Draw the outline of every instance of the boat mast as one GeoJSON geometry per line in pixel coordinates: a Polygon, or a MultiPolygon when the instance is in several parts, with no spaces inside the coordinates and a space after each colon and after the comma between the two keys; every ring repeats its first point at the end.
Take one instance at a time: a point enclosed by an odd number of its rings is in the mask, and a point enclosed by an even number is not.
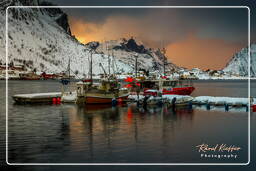
{"type": "Polygon", "coordinates": [[[102,69],[104,73],[104,78],[107,74],[101,62],[100,64],[99,64],[102,69]]]}
{"type": "Polygon", "coordinates": [[[135,54],[135,78],[137,78],[137,60],[138,56],[139,55],[135,54]]]}
{"type": "Polygon", "coordinates": [[[90,76],[91,84],[93,82],[92,73],[92,49],[90,52],[90,76]]]}
{"type": "Polygon", "coordinates": [[[163,70],[164,77],[166,74],[166,70],[165,66],[167,65],[166,60],[167,60],[165,55],[166,51],[165,47],[164,49],[163,47],[162,51],[164,58],[163,56],[164,59],[163,64],[163,68],[164,72],[163,70]]]}
{"type": "Polygon", "coordinates": [[[108,73],[110,77],[110,59],[109,48],[107,44],[108,59],[108,73]]]}
{"type": "Polygon", "coordinates": [[[70,81],[70,69],[71,71],[70,66],[70,56],[69,56],[68,69],[68,77],[70,81]]]}
{"type": "Polygon", "coordinates": [[[112,66],[113,74],[115,77],[116,72],[115,74],[116,71],[115,70],[115,61],[113,49],[112,50],[112,66]]]}

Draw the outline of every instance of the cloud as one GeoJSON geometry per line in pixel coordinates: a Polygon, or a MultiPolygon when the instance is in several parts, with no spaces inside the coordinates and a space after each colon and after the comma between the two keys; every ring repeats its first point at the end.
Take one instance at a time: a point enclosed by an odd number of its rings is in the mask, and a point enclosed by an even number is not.
{"type": "Polygon", "coordinates": [[[83,17],[70,16],[71,31],[83,44],[92,41],[100,41],[124,38],[129,38],[132,36],[139,40],[149,47],[158,48],[167,47],[167,54],[172,61],[178,65],[190,68],[197,67],[205,69],[211,68],[214,69],[219,69],[223,68],[233,54],[246,46],[247,40],[247,34],[246,30],[247,26],[246,22],[240,22],[247,17],[242,15],[244,11],[233,9],[232,10],[226,9],[211,10],[207,9],[142,9],[117,9],[105,9],[105,11],[101,11],[100,9],[94,9],[91,11],[87,11],[87,15],[83,17]],[[89,16],[94,13],[93,17],[97,16],[95,21],[89,16]],[[236,13],[237,13],[243,17],[235,18],[236,13]],[[97,10],[99,11],[99,15],[97,15],[97,10]],[[225,16],[225,13],[230,14],[225,16]],[[236,19],[240,21],[235,22],[236,19]]]}
{"type": "Polygon", "coordinates": [[[117,16],[113,17],[107,18],[105,23],[101,24],[94,23],[82,21],[83,20],[72,20],[71,18],[71,29],[73,33],[78,39],[83,38],[84,43],[91,41],[101,41],[104,39],[108,40],[111,39],[118,39],[122,37],[135,35],[134,36],[138,35],[140,31],[137,26],[136,20],[132,20],[131,18],[127,17],[120,17],[117,16]]]}
{"type": "Polygon", "coordinates": [[[72,32],[78,39],[84,43],[91,41],[101,41],[104,39],[108,40],[111,39],[118,39],[124,37],[128,38],[132,36],[140,40],[147,45],[153,47],[159,47],[166,44],[176,41],[183,38],[188,32],[191,28],[187,25],[183,23],[179,20],[179,16],[173,12],[171,16],[166,21],[166,10],[158,12],[157,14],[149,11],[146,15],[131,16],[121,15],[115,15],[107,17],[104,22],[95,22],[89,21],[85,19],[78,19],[74,17],[70,17],[70,23],[72,32]]]}

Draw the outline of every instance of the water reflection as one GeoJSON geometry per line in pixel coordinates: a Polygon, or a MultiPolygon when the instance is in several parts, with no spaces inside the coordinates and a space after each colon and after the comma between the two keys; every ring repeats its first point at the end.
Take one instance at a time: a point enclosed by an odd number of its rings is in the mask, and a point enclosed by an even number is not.
{"type": "Polygon", "coordinates": [[[199,161],[193,158],[199,154],[190,152],[193,145],[201,142],[200,139],[194,137],[194,135],[200,136],[195,129],[194,125],[199,125],[204,128],[204,123],[210,115],[206,116],[203,110],[193,109],[186,107],[169,108],[168,106],[147,106],[147,108],[139,107],[134,104],[112,107],[108,105],[87,105],[63,104],[61,105],[48,105],[44,116],[40,108],[46,108],[46,106],[34,105],[20,106],[16,106],[19,110],[26,111],[32,114],[16,118],[10,121],[10,126],[19,127],[23,126],[24,130],[15,130],[10,127],[10,138],[9,159],[13,162],[27,162],[31,161],[38,162],[84,162],[88,163],[93,162],[165,162],[184,161],[183,153],[190,160],[199,161]],[[180,146],[182,146],[182,153],[180,153],[180,146]],[[198,117],[201,110],[200,118],[198,117]],[[205,117],[205,119],[198,119],[205,117]]]}
{"type": "Polygon", "coordinates": [[[129,125],[136,124],[137,119],[141,122],[146,122],[149,116],[153,116],[159,118],[164,122],[169,122],[170,120],[174,121],[178,121],[183,119],[192,121],[194,116],[193,109],[186,107],[176,108],[174,111],[171,107],[163,106],[164,107],[152,106],[146,108],[138,107],[132,103],[128,105],[122,106],[112,107],[108,105],[81,105],[83,106],[75,105],[69,105],[70,109],[69,112],[72,116],[76,115],[79,120],[75,120],[84,124],[84,128],[91,131],[97,126],[102,128],[103,130],[108,128],[108,125],[112,125],[112,127],[118,128],[123,121],[129,125]]]}
{"type": "MultiPolygon", "coordinates": [[[[181,125],[179,122],[192,122],[194,113],[192,109],[186,108],[178,108],[174,111],[166,106],[160,107],[155,106],[144,108],[138,107],[135,105],[132,104],[128,105],[113,107],[106,105],[87,105],[83,106],[75,105],[68,105],[62,108],[65,111],[67,111],[70,118],[69,128],[66,127],[66,122],[64,122],[61,131],[65,132],[69,130],[71,132],[65,135],[70,135],[71,143],[70,145],[71,151],[85,151],[84,155],[85,161],[89,162],[106,161],[110,161],[115,160],[116,150],[122,150],[135,149],[134,153],[138,152],[142,142],[145,147],[149,146],[151,149],[153,144],[158,144],[162,146],[157,147],[162,149],[169,146],[175,134],[176,127],[181,125]],[[103,159],[97,155],[100,151],[106,157],[103,159]],[[152,135],[156,135],[155,139],[152,135]]],[[[128,157],[126,160],[130,160],[128,157]]]]}

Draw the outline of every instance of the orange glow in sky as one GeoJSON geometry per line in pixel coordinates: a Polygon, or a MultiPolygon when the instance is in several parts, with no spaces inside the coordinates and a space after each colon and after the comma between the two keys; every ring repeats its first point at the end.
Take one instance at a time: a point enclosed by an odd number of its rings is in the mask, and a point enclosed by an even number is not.
{"type": "Polygon", "coordinates": [[[215,69],[222,69],[230,59],[236,52],[240,51],[242,46],[237,44],[227,42],[221,39],[200,38],[194,34],[190,34],[186,39],[167,45],[167,51],[166,53],[169,59],[179,66],[188,68],[215,69]]]}

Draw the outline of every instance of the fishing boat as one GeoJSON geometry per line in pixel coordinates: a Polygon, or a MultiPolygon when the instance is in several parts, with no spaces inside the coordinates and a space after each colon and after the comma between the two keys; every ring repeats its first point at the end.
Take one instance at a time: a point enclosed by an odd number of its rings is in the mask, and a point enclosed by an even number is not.
{"type": "Polygon", "coordinates": [[[85,90],[84,95],[86,104],[102,104],[111,103],[114,101],[112,100],[120,101],[126,101],[129,95],[128,89],[122,88],[120,88],[120,86],[119,82],[113,79],[113,80],[104,79],[100,82],[99,86],[91,87],[88,88],[90,89],[85,90]]]}
{"type": "Polygon", "coordinates": [[[110,104],[114,102],[121,102],[126,101],[130,93],[127,88],[121,88],[121,87],[120,83],[115,79],[111,79],[107,78],[106,79],[102,79],[99,84],[95,84],[91,81],[84,82],[80,81],[81,82],[76,83],[76,95],[77,93],[76,103],[96,104],[110,104]]]}
{"type": "Polygon", "coordinates": [[[148,95],[152,96],[165,95],[190,95],[195,89],[191,80],[167,79],[164,78],[151,80],[152,79],[135,79],[130,77],[125,80],[125,81],[129,83],[124,87],[130,88],[132,93],[133,91],[135,95],[137,93],[141,93],[145,96],[148,95]]]}
{"type": "Polygon", "coordinates": [[[196,89],[193,87],[192,80],[190,79],[186,79],[182,78],[176,79],[169,79],[166,75],[166,65],[168,65],[166,56],[165,55],[166,51],[164,47],[162,51],[163,55],[163,76],[162,76],[158,79],[155,78],[137,77],[137,60],[138,56],[135,56],[135,78],[129,77],[124,81],[129,83],[126,87],[130,88],[132,93],[137,94],[141,94],[141,91],[144,96],[148,95],[152,96],[165,95],[189,95],[196,89]]]}
{"type": "Polygon", "coordinates": [[[77,103],[96,104],[110,104],[114,102],[116,103],[121,101],[125,101],[128,97],[129,96],[129,92],[127,88],[121,88],[120,82],[116,79],[115,74],[110,75],[110,58],[108,62],[109,64],[109,71],[108,75],[100,62],[100,66],[104,72],[104,78],[102,78],[98,84],[93,83],[92,72],[92,54],[91,52],[90,65],[90,79],[86,79],[86,81],[81,82],[77,83],[77,103]]]}
{"type": "Polygon", "coordinates": [[[145,96],[146,95],[151,95],[156,96],[158,92],[159,93],[163,95],[190,95],[195,89],[192,84],[191,80],[185,80],[187,81],[176,79],[177,80],[171,79],[173,80],[164,79],[160,79],[158,80],[147,80],[140,82],[140,85],[143,90],[145,96]]]}
{"type": "Polygon", "coordinates": [[[181,79],[171,80],[163,79],[159,81],[159,86],[162,94],[165,95],[171,94],[172,95],[189,95],[196,89],[193,86],[193,85],[191,80],[179,80],[181,79]]]}

